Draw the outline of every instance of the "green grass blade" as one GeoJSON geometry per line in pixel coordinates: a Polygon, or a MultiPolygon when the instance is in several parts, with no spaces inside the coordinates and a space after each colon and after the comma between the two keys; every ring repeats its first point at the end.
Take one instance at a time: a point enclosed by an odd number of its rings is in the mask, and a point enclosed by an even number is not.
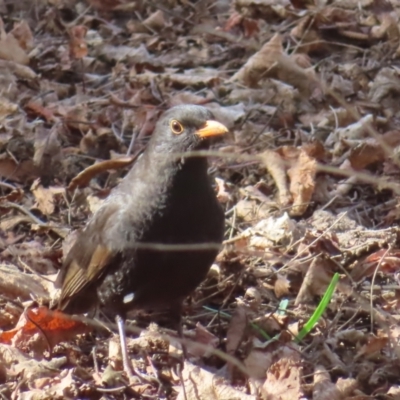
{"type": "Polygon", "coordinates": [[[318,306],[310,318],[299,333],[296,338],[297,343],[301,341],[314,327],[328,306],[333,294],[339,279],[339,274],[335,273],[325,293],[318,306]]]}

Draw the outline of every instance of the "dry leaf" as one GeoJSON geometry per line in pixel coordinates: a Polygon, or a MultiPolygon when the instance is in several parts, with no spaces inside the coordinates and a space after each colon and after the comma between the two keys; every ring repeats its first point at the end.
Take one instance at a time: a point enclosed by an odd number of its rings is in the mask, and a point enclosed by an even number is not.
{"type": "Polygon", "coordinates": [[[316,256],[312,261],[304,279],[295,301],[296,305],[304,303],[308,303],[314,299],[312,298],[316,295],[322,296],[325,292],[332,278],[333,272],[335,265],[332,261],[322,256],[316,256]]]}
{"type": "Polygon", "coordinates": [[[80,59],[87,56],[88,50],[87,45],[85,41],[85,38],[88,28],[82,25],[78,25],[70,28],[69,33],[70,37],[69,46],[70,57],[74,59],[80,59]]]}
{"type": "Polygon", "coordinates": [[[243,339],[248,325],[247,313],[246,308],[242,306],[238,306],[235,311],[230,321],[229,326],[227,332],[227,337],[226,350],[229,355],[234,355],[243,339]]]}
{"type": "Polygon", "coordinates": [[[17,39],[20,46],[23,50],[29,51],[33,48],[33,44],[34,40],[31,30],[28,24],[25,20],[23,20],[15,24],[11,32],[9,33],[12,35],[17,39]]]}
{"type": "Polygon", "coordinates": [[[117,169],[122,168],[129,165],[134,161],[135,157],[125,157],[117,159],[109,160],[105,160],[101,162],[94,164],[87,168],[72,179],[68,187],[68,190],[73,190],[78,187],[81,188],[88,185],[91,179],[102,172],[107,171],[111,169],[117,169]]]}
{"type": "Polygon", "coordinates": [[[279,298],[286,296],[290,293],[290,281],[284,276],[280,274],[277,274],[277,278],[274,285],[274,289],[275,295],[279,298]]]}
{"type": "Polygon", "coordinates": [[[288,175],[290,179],[290,191],[293,198],[293,205],[290,211],[290,215],[295,216],[301,216],[306,211],[314,192],[315,184],[315,178],[317,170],[317,163],[315,159],[309,156],[301,149],[297,162],[288,170],[288,175]]]}
{"type": "Polygon", "coordinates": [[[0,17],[0,59],[13,61],[17,63],[25,65],[29,64],[29,58],[24,49],[20,45],[18,40],[14,37],[12,33],[5,33],[3,22],[0,17]]]}
{"type": "Polygon", "coordinates": [[[279,153],[271,150],[267,150],[259,155],[266,168],[273,178],[278,189],[279,200],[282,206],[284,207],[288,205],[292,199],[289,190],[288,185],[288,181],[286,175],[286,170],[287,168],[285,162],[279,153]]]}
{"type": "Polygon", "coordinates": [[[61,342],[70,339],[79,333],[88,332],[92,329],[81,322],[72,319],[68,316],[58,311],[50,311],[45,306],[33,309],[28,309],[23,313],[17,325],[14,329],[0,333],[0,341],[5,344],[11,344],[20,349],[30,349],[36,353],[41,352],[38,350],[45,348],[48,343],[52,347],[61,342]],[[43,332],[47,336],[43,344],[43,332]],[[38,335],[37,337],[32,337],[38,335]]]}
{"type": "Polygon", "coordinates": [[[368,339],[368,343],[367,343],[360,348],[356,355],[356,358],[364,357],[378,352],[381,352],[382,349],[386,347],[389,341],[389,339],[387,336],[383,337],[375,337],[371,335],[368,339]]]}
{"type": "Polygon", "coordinates": [[[264,383],[262,389],[265,400],[299,400],[304,396],[301,387],[301,374],[302,370],[299,364],[289,359],[282,358],[270,367],[267,372],[267,378],[264,383]]]}
{"type": "Polygon", "coordinates": [[[215,400],[233,399],[246,400],[256,400],[256,396],[246,394],[236,389],[229,383],[225,381],[222,377],[187,362],[185,362],[182,374],[184,391],[181,386],[176,400],[196,400],[200,399],[215,400]]]}
{"type": "Polygon", "coordinates": [[[335,385],[332,381],[329,374],[326,370],[323,365],[318,365],[315,367],[314,374],[313,400],[323,400],[327,399],[334,400],[343,400],[342,395],[335,385]]]}
{"type": "Polygon", "coordinates": [[[51,215],[55,210],[55,196],[61,195],[65,193],[65,189],[61,187],[60,188],[54,187],[44,188],[40,183],[40,179],[35,180],[31,187],[31,190],[34,195],[37,202],[35,206],[45,215],[51,215]]]}

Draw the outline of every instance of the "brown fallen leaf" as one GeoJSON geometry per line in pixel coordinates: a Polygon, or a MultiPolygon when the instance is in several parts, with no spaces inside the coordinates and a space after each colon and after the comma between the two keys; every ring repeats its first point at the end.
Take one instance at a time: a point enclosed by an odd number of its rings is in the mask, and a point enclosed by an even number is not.
{"type": "Polygon", "coordinates": [[[267,150],[260,154],[260,157],[263,163],[273,178],[278,189],[278,193],[280,204],[284,207],[290,203],[291,199],[291,195],[289,191],[287,178],[286,173],[286,165],[284,160],[281,155],[277,152],[272,150],[267,150]]]}
{"type": "Polygon", "coordinates": [[[0,100],[0,121],[4,120],[6,118],[10,115],[14,113],[18,110],[18,105],[9,101],[9,100],[1,95],[0,100]]]}
{"type": "Polygon", "coordinates": [[[354,281],[358,282],[362,279],[368,278],[374,275],[377,267],[379,264],[379,271],[383,273],[397,273],[400,268],[400,251],[393,250],[389,252],[387,249],[381,249],[369,255],[364,259],[357,261],[353,268],[351,272],[351,276],[354,281]]]}
{"type": "Polygon", "coordinates": [[[262,349],[253,349],[248,355],[244,361],[244,365],[246,366],[246,370],[250,377],[256,379],[265,379],[266,372],[273,362],[273,357],[272,352],[266,351],[262,349]]]}
{"type": "Polygon", "coordinates": [[[290,281],[284,276],[280,274],[277,274],[277,278],[274,285],[274,289],[275,295],[279,298],[286,296],[290,293],[290,281]]]}
{"type": "Polygon", "coordinates": [[[316,256],[311,263],[305,276],[295,301],[296,306],[297,305],[311,302],[315,295],[323,295],[331,280],[335,266],[335,265],[331,260],[326,257],[322,256],[316,256]]]}
{"type": "Polygon", "coordinates": [[[202,368],[189,363],[185,361],[182,377],[183,381],[176,400],[194,400],[198,399],[217,400],[237,399],[244,400],[256,400],[257,396],[244,393],[241,391],[236,389],[229,383],[219,376],[202,368]]]}
{"type": "Polygon", "coordinates": [[[316,160],[308,155],[301,149],[297,162],[288,170],[288,175],[290,179],[290,189],[293,199],[293,205],[290,211],[290,216],[302,216],[307,209],[315,189],[315,178],[317,170],[317,164],[316,160]]]}
{"type": "Polygon", "coordinates": [[[213,334],[198,322],[195,329],[194,335],[187,343],[187,349],[188,353],[194,356],[199,357],[207,357],[208,354],[218,346],[219,338],[213,334]],[[200,347],[197,343],[201,343],[200,347]]]}
{"type": "Polygon", "coordinates": [[[314,375],[313,400],[323,400],[327,399],[334,400],[343,400],[342,393],[338,389],[335,384],[332,380],[328,372],[323,365],[318,365],[315,368],[314,375]]]}
{"type": "Polygon", "coordinates": [[[85,37],[88,29],[86,26],[80,25],[76,25],[78,26],[71,27],[69,31],[70,38],[69,45],[69,53],[71,58],[76,59],[80,59],[88,55],[88,50],[87,45],[85,41],[85,37]]]}
{"type": "Polygon", "coordinates": [[[307,70],[299,66],[295,61],[295,59],[285,54],[283,47],[283,39],[281,35],[275,34],[268,42],[264,44],[262,48],[249,59],[243,67],[236,72],[230,80],[231,82],[238,81],[242,82],[250,87],[258,87],[260,82],[268,78],[277,79],[290,85],[296,88],[305,96],[320,97],[322,90],[315,76],[313,70],[307,70]]]}
{"type": "Polygon", "coordinates": [[[7,263],[8,264],[0,264],[0,291],[5,298],[16,299],[18,298],[23,301],[30,300],[33,294],[38,298],[46,299],[49,300],[51,296],[51,288],[55,285],[37,275],[30,274],[22,272],[18,268],[11,264],[7,263]]]}
{"type": "Polygon", "coordinates": [[[248,326],[248,320],[246,308],[243,306],[238,306],[235,310],[231,319],[229,325],[227,332],[227,337],[226,350],[229,355],[234,355],[241,343],[244,338],[245,333],[248,326]]]}
{"type": "Polygon", "coordinates": [[[12,181],[21,182],[26,179],[30,179],[38,177],[38,169],[34,165],[33,160],[25,160],[19,163],[17,163],[14,159],[8,158],[2,158],[0,161],[0,178],[4,178],[12,181]]]}
{"type": "Polygon", "coordinates": [[[25,106],[26,111],[31,114],[33,114],[36,118],[36,116],[43,117],[47,122],[51,122],[55,121],[55,118],[53,113],[50,109],[45,107],[34,101],[29,101],[25,106]]]}
{"type": "Polygon", "coordinates": [[[36,207],[45,215],[50,215],[54,213],[55,209],[55,196],[61,196],[65,191],[65,189],[61,187],[53,187],[45,188],[40,184],[40,180],[38,179],[34,181],[31,187],[31,190],[35,197],[36,201],[36,207]]]}
{"type": "Polygon", "coordinates": [[[16,202],[20,201],[23,197],[24,195],[24,191],[20,188],[16,188],[9,193],[3,196],[0,196],[0,210],[1,208],[1,203],[4,202],[16,202]]]}
{"type": "Polygon", "coordinates": [[[301,386],[301,381],[302,369],[299,363],[287,358],[282,358],[270,367],[267,372],[267,377],[262,388],[263,395],[263,399],[268,400],[300,400],[304,395],[301,386]]]}
{"type": "Polygon", "coordinates": [[[381,352],[382,349],[386,347],[390,339],[386,336],[382,337],[376,337],[372,335],[371,334],[368,338],[368,342],[361,347],[358,351],[355,357],[357,360],[361,357],[367,356],[372,354],[381,352]]]}
{"type": "Polygon", "coordinates": [[[122,157],[118,159],[109,160],[105,160],[94,164],[84,170],[72,179],[68,187],[68,190],[73,190],[78,187],[81,188],[87,186],[91,180],[97,175],[105,171],[113,169],[117,169],[122,168],[131,164],[135,159],[135,157],[122,157]]]}
{"type": "Polygon", "coordinates": [[[29,58],[25,50],[21,47],[19,42],[12,33],[6,33],[4,29],[4,25],[2,20],[0,17],[0,59],[8,60],[13,61],[17,63],[25,65],[29,64],[29,58]]]}
{"type": "Polygon", "coordinates": [[[15,23],[13,28],[10,32],[18,41],[19,44],[21,48],[27,51],[30,51],[33,47],[34,38],[31,30],[28,24],[25,20],[22,20],[22,21],[15,23]]]}

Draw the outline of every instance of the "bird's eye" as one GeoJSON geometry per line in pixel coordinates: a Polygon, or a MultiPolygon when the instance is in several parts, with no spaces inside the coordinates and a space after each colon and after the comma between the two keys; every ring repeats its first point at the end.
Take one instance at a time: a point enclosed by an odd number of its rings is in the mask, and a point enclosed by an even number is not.
{"type": "Polygon", "coordinates": [[[172,120],[170,123],[170,127],[173,133],[176,134],[180,134],[182,133],[184,128],[183,127],[181,123],[176,120],[172,120]]]}

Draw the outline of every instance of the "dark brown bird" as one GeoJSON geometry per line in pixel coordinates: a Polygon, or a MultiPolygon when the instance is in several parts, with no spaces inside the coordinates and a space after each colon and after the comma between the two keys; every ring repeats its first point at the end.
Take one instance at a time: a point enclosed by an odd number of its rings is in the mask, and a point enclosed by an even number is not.
{"type": "Polygon", "coordinates": [[[188,156],[188,152],[207,149],[210,143],[210,138],[227,133],[227,128],[213,119],[212,113],[202,106],[185,105],[170,108],[157,123],[155,130],[143,155],[89,221],[68,253],[56,283],[62,289],[57,308],[68,313],[86,313],[98,304],[107,312],[117,317],[125,370],[129,373],[131,369],[127,356],[124,329],[124,321],[127,311],[134,309],[172,308],[180,318],[180,307],[184,298],[190,294],[204,279],[217,254],[219,246],[222,242],[224,230],[224,214],[207,175],[207,159],[203,156],[188,156]]]}

